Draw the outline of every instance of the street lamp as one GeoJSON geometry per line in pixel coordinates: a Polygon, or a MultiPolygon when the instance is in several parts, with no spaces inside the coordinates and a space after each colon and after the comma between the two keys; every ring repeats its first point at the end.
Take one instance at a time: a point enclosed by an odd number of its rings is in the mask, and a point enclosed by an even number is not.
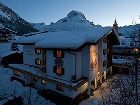
{"type": "Polygon", "coordinates": [[[138,59],[139,49],[138,48],[134,48],[134,52],[135,56],[134,54],[135,58],[135,66],[134,64],[135,70],[135,83],[136,81],[135,86],[136,86],[135,88],[136,90],[135,89],[136,93],[136,105],[138,105],[138,91],[137,87],[138,87],[137,83],[138,79],[138,74],[137,76],[138,72],[138,59]]]}
{"type": "Polygon", "coordinates": [[[136,54],[140,51],[139,50],[138,48],[134,48],[135,55],[136,54]]]}

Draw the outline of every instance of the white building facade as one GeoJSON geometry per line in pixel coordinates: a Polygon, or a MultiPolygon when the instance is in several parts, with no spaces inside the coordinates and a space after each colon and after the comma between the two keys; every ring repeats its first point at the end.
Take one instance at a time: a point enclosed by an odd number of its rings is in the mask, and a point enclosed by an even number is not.
{"type": "Polygon", "coordinates": [[[73,32],[52,32],[38,33],[34,35],[25,36],[17,41],[15,43],[24,45],[23,46],[23,64],[10,64],[9,66],[13,71],[13,76],[22,80],[25,81],[25,84],[33,84],[36,89],[39,90],[43,89],[50,90],[54,91],[63,95],[69,97],[73,99],[77,97],[79,95],[86,91],[88,95],[92,95],[93,90],[95,90],[107,77],[107,73],[110,67],[111,67],[112,57],[111,53],[112,49],[112,45],[117,44],[119,43],[116,35],[113,29],[106,29],[102,30],[102,29],[97,32],[93,31],[88,34],[73,32]]]}

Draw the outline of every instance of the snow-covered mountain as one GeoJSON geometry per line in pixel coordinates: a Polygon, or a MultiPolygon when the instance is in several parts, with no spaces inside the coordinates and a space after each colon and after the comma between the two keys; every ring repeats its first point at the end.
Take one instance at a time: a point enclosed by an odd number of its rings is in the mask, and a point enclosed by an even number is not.
{"type": "Polygon", "coordinates": [[[94,26],[93,22],[91,22],[85,18],[84,14],[78,11],[73,10],[67,14],[67,16],[59,20],[55,23],[51,22],[50,25],[46,25],[46,27],[44,24],[40,24],[40,23],[32,26],[34,26],[34,27],[42,31],[42,30],[55,31],[67,31],[78,30],[89,29],[93,27],[94,26]]]}
{"type": "MultiPolygon", "coordinates": [[[[52,31],[66,31],[81,30],[91,29],[94,28],[94,29],[98,28],[102,28],[102,26],[100,25],[94,25],[93,22],[88,21],[90,20],[87,20],[83,13],[80,12],[75,10],[73,10],[67,14],[67,16],[59,20],[55,23],[51,22],[51,24],[49,25],[45,25],[45,23],[32,23],[32,25],[35,29],[36,28],[41,31],[47,31],[45,30],[52,31]]],[[[136,27],[138,29],[140,29],[140,24],[136,24],[138,25],[132,25],[119,27],[119,33],[120,33],[124,36],[128,37],[133,35],[136,31],[136,27]]],[[[110,27],[112,27],[111,25],[110,27]]],[[[112,24],[113,26],[113,23],[112,24]]]]}
{"type": "Polygon", "coordinates": [[[0,24],[1,24],[5,27],[13,30],[17,32],[18,35],[21,35],[26,33],[38,31],[38,30],[33,27],[32,26],[32,25],[20,17],[11,9],[6,6],[0,2],[0,24]]]}
{"type": "Polygon", "coordinates": [[[32,26],[40,31],[45,31],[46,29],[46,24],[44,23],[30,23],[32,26]]]}
{"type": "Polygon", "coordinates": [[[123,34],[125,37],[129,37],[133,36],[137,33],[138,33],[139,30],[140,32],[140,24],[135,24],[137,25],[131,25],[127,26],[119,27],[119,33],[123,34]]]}

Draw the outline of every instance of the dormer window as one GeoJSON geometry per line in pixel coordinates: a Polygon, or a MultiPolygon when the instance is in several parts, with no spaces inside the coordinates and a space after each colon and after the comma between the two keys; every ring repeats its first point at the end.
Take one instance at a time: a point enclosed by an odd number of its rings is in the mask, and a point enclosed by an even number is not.
{"type": "Polygon", "coordinates": [[[65,57],[64,56],[64,51],[60,50],[54,50],[54,57],[61,58],[65,57]]]}
{"type": "Polygon", "coordinates": [[[41,53],[41,49],[37,48],[36,47],[35,52],[36,54],[40,54],[41,53]]]}

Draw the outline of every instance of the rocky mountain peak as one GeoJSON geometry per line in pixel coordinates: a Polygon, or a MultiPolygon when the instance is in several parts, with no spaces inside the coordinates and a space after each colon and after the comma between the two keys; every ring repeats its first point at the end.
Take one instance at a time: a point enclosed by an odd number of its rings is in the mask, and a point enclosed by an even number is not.
{"type": "Polygon", "coordinates": [[[80,17],[84,19],[86,19],[83,13],[80,12],[75,10],[73,10],[67,14],[67,17],[70,18],[76,17],[80,17]]]}
{"type": "Polygon", "coordinates": [[[38,31],[37,29],[36,29],[29,23],[25,20],[20,17],[11,9],[0,2],[0,24],[4,26],[5,27],[17,32],[18,35],[22,35],[28,33],[38,31]]]}

